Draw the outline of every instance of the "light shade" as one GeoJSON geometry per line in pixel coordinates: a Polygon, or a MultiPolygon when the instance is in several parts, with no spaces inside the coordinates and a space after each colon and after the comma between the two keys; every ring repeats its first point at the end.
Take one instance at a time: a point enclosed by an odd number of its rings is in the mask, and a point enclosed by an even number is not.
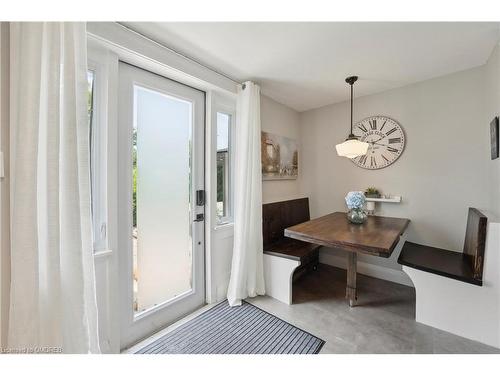
{"type": "Polygon", "coordinates": [[[368,150],[369,143],[360,141],[356,139],[348,139],[342,143],[336,145],[336,150],[339,156],[347,157],[351,159],[366,154],[368,150]]]}

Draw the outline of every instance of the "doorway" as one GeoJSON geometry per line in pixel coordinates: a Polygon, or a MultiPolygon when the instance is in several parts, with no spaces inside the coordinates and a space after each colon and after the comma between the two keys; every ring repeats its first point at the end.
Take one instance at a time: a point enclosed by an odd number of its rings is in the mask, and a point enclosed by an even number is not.
{"type": "Polygon", "coordinates": [[[118,200],[119,262],[121,333],[121,349],[125,348],[163,328],[205,304],[204,243],[204,129],[205,97],[204,92],[120,61],[119,79],[118,200]]]}

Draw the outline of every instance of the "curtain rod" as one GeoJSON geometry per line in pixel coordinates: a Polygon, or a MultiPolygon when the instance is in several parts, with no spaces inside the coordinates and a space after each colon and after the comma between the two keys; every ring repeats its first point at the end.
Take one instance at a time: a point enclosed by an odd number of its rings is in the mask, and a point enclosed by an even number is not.
{"type": "Polygon", "coordinates": [[[151,38],[151,37],[145,35],[137,31],[130,27],[119,22],[115,22],[120,26],[144,38],[160,47],[165,49],[192,62],[209,70],[215,73],[228,79],[237,84],[242,86],[244,90],[246,86],[244,83],[240,82],[221,72],[196,60],[184,54],[179,52],[168,46],[151,38]]]}

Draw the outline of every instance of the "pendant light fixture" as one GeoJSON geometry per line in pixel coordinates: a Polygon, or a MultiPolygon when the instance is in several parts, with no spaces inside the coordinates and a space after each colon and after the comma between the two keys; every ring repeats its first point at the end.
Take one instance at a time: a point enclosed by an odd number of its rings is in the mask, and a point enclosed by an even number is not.
{"type": "Polygon", "coordinates": [[[350,91],[351,97],[350,102],[351,122],[350,133],[347,139],[342,143],[336,145],[336,150],[338,155],[341,156],[346,157],[351,159],[366,154],[368,150],[369,143],[360,141],[358,139],[353,133],[353,84],[358,80],[358,76],[351,76],[346,78],[346,82],[350,85],[350,91]]]}

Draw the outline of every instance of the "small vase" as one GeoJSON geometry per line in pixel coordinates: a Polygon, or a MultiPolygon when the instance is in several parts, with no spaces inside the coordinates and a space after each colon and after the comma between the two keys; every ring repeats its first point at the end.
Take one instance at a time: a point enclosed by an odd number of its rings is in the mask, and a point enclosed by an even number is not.
{"type": "Polygon", "coordinates": [[[359,208],[360,209],[352,209],[347,212],[347,217],[349,221],[355,224],[360,224],[364,223],[367,219],[367,217],[368,217],[366,213],[363,209],[359,208]]]}

